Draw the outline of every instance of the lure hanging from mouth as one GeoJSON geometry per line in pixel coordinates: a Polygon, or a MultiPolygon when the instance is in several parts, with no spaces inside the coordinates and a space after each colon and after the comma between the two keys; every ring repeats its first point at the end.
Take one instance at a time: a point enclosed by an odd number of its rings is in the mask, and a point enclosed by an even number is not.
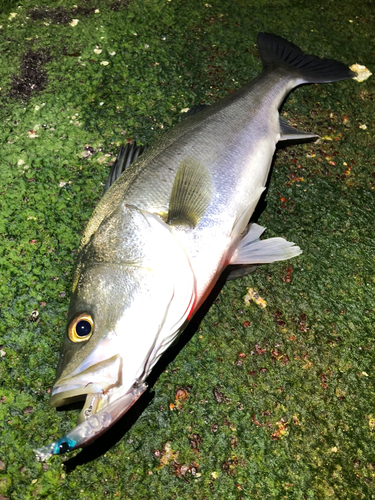
{"type": "Polygon", "coordinates": [[[133,387],[128,393],[118,399],[96,414],[89,417],[75,427],[56,442],[36,450],[36,455],[39,461],[44,461],[54,455],[64,454],[77,448],[80,448],[84,444],[88,443],[102,435],[106,430],[123,416],[147,389],[147,384],[144,383],[137,387],[133,387]]]}
{"type": "Polygon", "coordinates": [[[263,65],[263,72],[240,90],[215,104],[191,113],[147,151],[135,145],[121,151],[108,180],[103,198],[96,208],[85,230],[78,252],[66,331],[51,400],[54,407],[79,399],[86,399],[77,426],[59,440],[35,451],[38,460],[45,460],[55,454],[62,454],[88,444],[102,434],[122,416],[147,389],[146,379],[160,357],[184,330],[227,266],[236,266],[232,279],[250,271],[257,265],[291,258],[301,254],[300,248],[282,238],[259,239],[265,229],[249,221],[265,188],[275,147],[278,141],[316,139],[318,135],[295,129],[279,117],[279,108],[290,91],[299,84],[331,82],[353,78],[357,75],[342,63],[305,54],[296,46],[275,35],[260,33],[257,42],[263,65]]]}

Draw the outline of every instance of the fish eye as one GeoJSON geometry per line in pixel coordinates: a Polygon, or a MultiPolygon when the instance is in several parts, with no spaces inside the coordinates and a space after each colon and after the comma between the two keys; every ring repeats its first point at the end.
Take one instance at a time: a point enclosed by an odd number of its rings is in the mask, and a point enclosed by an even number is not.
{"type": "Polygon", "coordinates": [[[94,323],[92,318],[90,314],[86,313],[81,313],[75,317],[70,323],[68,327],[68,335],[70,340],[75,343],[80,342],[87,341],[91,336],[93,332],[94,328],[94,323]]]}

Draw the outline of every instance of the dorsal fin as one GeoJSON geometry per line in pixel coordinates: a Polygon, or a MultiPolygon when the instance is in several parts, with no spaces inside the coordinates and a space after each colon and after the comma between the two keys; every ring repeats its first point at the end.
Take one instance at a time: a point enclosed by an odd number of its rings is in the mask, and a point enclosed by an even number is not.
{"type": "Polygon", "coordinates": [[[211,175],[208,169],[198,161],[194,159],[186,158],[181,163],[177,171],[172,190],[169,207],[167,223],[173,225],[188,225],[194,228],[203,216],[208,207],[212,197],[212,188],[211,175]]]}
{"type": "Polygon", "coordinates": [[[112,165],[103,193],[104,194],[123,172],[127,168],[143,153],[145,152],[149,145],[141,146],[137,146],[136,142],[132,143],[133,144],[127,143],[126,146],[121,145],[119,152],[115,161],[112,165]]]}

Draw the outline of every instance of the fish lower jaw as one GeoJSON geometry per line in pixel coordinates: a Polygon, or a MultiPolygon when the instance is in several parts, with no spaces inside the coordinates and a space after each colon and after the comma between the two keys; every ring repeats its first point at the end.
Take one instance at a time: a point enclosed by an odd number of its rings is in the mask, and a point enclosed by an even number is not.
{"type": "Polygon", "coordinates": [[[66,391],[58,392],[52,395],[50,402],[51,406],[58,407],[75,402],[84,401],[83,407],[79,414],[77,421],[77,425],[78,425],[92,417],[100,410],[106,407],[110,401],[118,398],[111,398],[112,392],[111,388],[107,388],[105,389],[95,384],[89,384],[85,387],[75,388],[66,391]]]}
{"type": "Polygon", "coordinates": [[[128,392],[136,392],[138,387],[145,384],[135,381],[131,384],[102,387],[97,384],[91,383],[84,387],[75,388],[59,391],[65,387],[61,385],[55,389],[60,392],[53,393],[50,402],[51,406],[58,407],[66,405],[75,402],[84,401],[83,407],[79,414],[77,421],[77,425],[89,420],[93,416],[100,412],[105,411],[108,406],[124,397],[128,392]]]}
{"type": "Polygon", "coordinates": [[[123,416],[140,397],[146,391],[147,387],[147,383],[135,383],[131,389],[111,402],[102,409],[96,408],[96,414],[85,419],[61,438],[54,442],[35,450],[34,451],[38,461],[45,461],[53,455],[60,455],[84,446],[96,439],[123,416]]]}
{"type": "MultiPolygon", "coordinates": [[[[89,419],[93,416],[98,412],[104,409],[111,403],[123,396],[132,389],[124,390],[124,386],[119,387],[114,387],[110,388],[106,391],[100,391],[100,390],[87,393],[85,402],[83,407],[78,417],[77,421],[77,425],[89,419]]],[[[101,389],[95,386],[94,385],[92,389],[101,389]]]]}

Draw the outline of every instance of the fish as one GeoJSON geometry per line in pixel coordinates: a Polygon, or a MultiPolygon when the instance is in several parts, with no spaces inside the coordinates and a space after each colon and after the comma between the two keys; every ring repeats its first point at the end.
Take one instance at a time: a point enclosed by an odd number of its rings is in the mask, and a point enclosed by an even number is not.
{"type": "Polygon", "coordinates": [[[260,239],[265,228],[249,221],[265,189],[276,145],[281,141],[317,140],[317,134],[296,129],[280,118],[279,109],[287,95],[297,86],[309,83],[325,83],[354,78],[357,74],[342,62],[306,54],[294,44],[274,34],[258,33],[257,43],[263,69],[257,77],[236,92],[209,106],[200,106],[147,149],[136,145],[121,151],[110,174],[105,191],[85,229],[77,254],[66,330],[50,402],[52,406],[59,407],[76,400],[85,401],[76,426],[57,441],[35,450],[36,458],[43,461],[54,455],[60,455],[84,446],[96,439],[124,415],[147,389],[147,378],[162,354],[174,343],[203,303],[224,271],[233,267],[233,278],[251,271],[255,266],[293,258],[302,252],[298,246],[280,237],[260,239]]]}

